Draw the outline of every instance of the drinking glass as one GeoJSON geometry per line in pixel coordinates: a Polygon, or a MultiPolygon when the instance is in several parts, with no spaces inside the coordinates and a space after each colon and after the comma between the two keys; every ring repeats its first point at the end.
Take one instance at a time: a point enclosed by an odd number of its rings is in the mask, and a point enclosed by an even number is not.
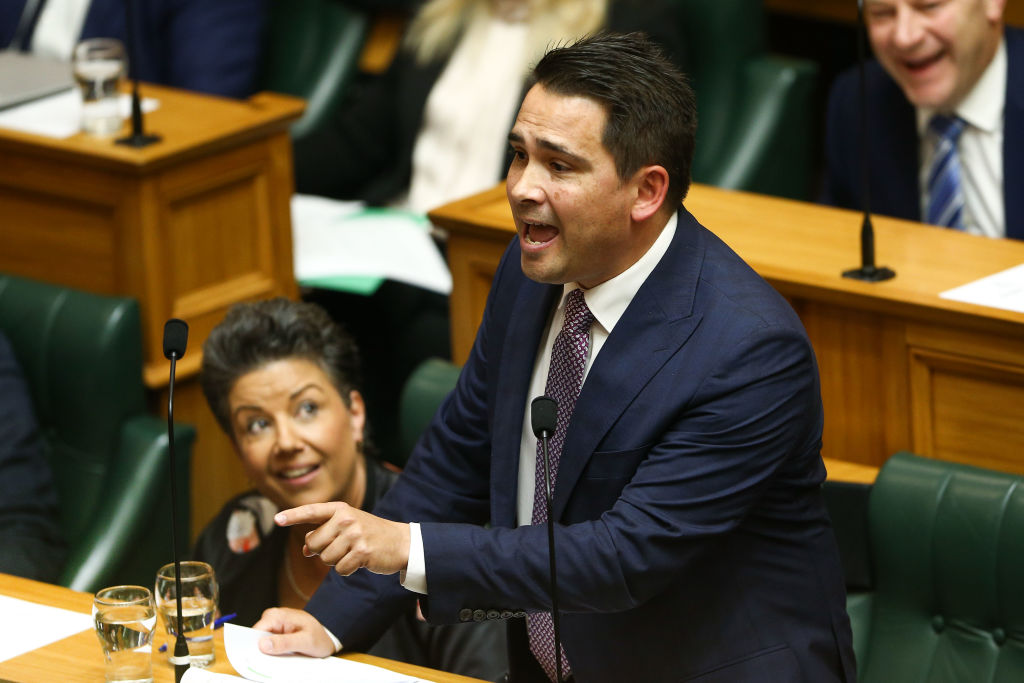
{"type": "Polygon", "coordinates": [[[118,132],[123,122],[118,103],[118,86],[125,72],[125,48],[119,40],[111,38],[90,38],[77,43],[73,53],[73,74],[82,94],[82,130],[88,134],[99,136],[111,136],[118,132]]]}
{"type": "Polygon", "coordinates": [[[151,646],[156,617],[152,594],[149,589],[141,586],[122,585],[102,589],[94,595],[93,612],[95,628],[105,656],[105,680],[110,682],[153,683],[151,646]]]}
{"type": "MultiPolygon", "coordinates": [[[[181,561],[180,565],[182,592],[182,621],[183,631],[188,645],[191,665],[203,668],[214,662],[213,623],[218,601],[219,591],[213,569],[208,563],[195,561],[181,561]]],[[[159,569],[155,585],[156,604],[168,635],[168,658],[173,657],[174,645],[177,635],[177,597],[174,564],[170,562],[159,569]]]]}

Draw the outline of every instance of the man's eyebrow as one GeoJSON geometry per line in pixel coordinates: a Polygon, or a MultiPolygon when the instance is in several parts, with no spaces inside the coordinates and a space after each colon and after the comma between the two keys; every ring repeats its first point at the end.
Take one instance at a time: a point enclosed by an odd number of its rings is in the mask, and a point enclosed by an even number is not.
{"type": "MultiPolygon", "coordinates": [[[[543,138],[537,138],[537,145],[568,158],[581,167],[589,167],[590,163],[587,159],[573,152],[563,145],[543,138]]],[[[525,140],[521,135],[514,131],[508,134],[508,140],[510,144],[524,144],[525,140]]]]}

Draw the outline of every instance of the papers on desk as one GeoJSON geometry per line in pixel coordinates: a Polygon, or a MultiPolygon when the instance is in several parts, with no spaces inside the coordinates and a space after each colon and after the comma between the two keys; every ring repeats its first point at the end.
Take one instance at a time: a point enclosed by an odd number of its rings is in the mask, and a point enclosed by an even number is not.
{"type": "Polygon", "coordinates": [[[370,665],[332,657],[320,659],[297,655],[273,656],[262,653],[258,648],[258,641],[266,633],[227,623],[224,628],[224,640],[226,653],[232,666],[244,678],[223,674],[218,674],[191,667],[182,679],[183,683],[227,683],[231,681],[247,680],[260,682],[289,681],[301,681],[312,683],[416,683],[422,680],[370,665]]]}
{"type": "MultiPolygon", "coordinates": [[[[81,95],[76,88],[52,96],[32,101],[0,112],[0,126],[22,132],[56,138],[67,138],[79,132],[82,106],[81,95]]],[[[122,116],[127,119],[131,113],[131,97],[123,93],[118,100],[122,116]]],[[[147,113],[156,110],[159,106],[159,101],[149,98],[142,98],[142,110],[147,113]]]]}
{"type": "Polygon", "coordinates": [[[317,196],[295,194],[292,199],[293,243],[294,272],[297,280],[305,286],[321,286],[368,294],[373,292],[384,279],[391,279],[445,294],[451,292],[451,277],[444,259],[429,234],[430,225],[426,217],[409,212],[389,209],[367,208],[360,202],[344,202],[317,196]]]}
{"type": "Polygon", "coordinates": [[[94,629],[92,615],[39,604],[0,595],[0,614],[4,616],[0,621],[0,661],[4,661],[52,643],[85,630],[94,629]]]}
{"type": "Polygon", "coordinates": [[[1024,313],[1024,263],[1006,270],[947,291],[940,293],[940,297],[953,300],[985,306],[1004,309],[1024,313]]]}

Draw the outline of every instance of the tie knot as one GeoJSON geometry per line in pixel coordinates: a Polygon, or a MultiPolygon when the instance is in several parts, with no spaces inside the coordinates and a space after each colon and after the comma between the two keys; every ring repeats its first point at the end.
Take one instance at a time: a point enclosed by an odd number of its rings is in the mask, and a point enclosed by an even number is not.
{"type": "Polygon", "coordinates": [[[587,306],[584,297],[583,289],[576,288],[567,296],[565,310],[565,319],[563,324],[563,328],[575,334],[584,334],[588,332],[593,321],[594,317],[590,310],[587,306]]]}
{"type": "Polygon", "coordinates": [[[947,140],[955,144],[963,131],[966,124],[964,120],[955,115],[934,114],[929,123],[929,128],[942,139],[947,140]]]}

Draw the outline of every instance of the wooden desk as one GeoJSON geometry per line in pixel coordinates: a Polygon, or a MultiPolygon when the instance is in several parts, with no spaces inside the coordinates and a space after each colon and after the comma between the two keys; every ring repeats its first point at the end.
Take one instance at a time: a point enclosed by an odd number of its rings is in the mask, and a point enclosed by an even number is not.
{"type": "MultiPolygon", "coordinates": [[[[93,683],[104,680],[104,665],[102,652],[95,633],[90,629],[30,652],[0,663],[0,678],[17,683],[38,683],[44,681],[55,681],[93,683]]],[[[92,595],[0,573],[0,594],[16,598],[85,613],[91,612],[92,595]]],[[[461,676],[363,654],[353,653],[344,657],[439,683],[479,683],[478,679],[461,676]]],[[[156,648],[166,640],[163,626],[158,622],[153,655],[154,683],[171,683],[174,679],[174,672],[164,653],[156,652],[156,648]]],[[[215,660],[210,671],[238,675],[228,661],[224,649],[222,629],[215,632],[215,660]]]]}
{"type": "Polygon", "coordinates": [[[194,532],[203,526],[229,497],[246,485],[229,445],[210,416],[194,376],[198,373],[202,342],[232,303],[280,295],[296,298],[297,288],[293,277],[290,212],[293,177],[288,125],[302,113],[305,104],[297,98],[264,93],[242,102],[145,84],[141,94],[159,100],[160,108],[146,117],[146,130],[162,135],[162,142],[137,150],[80,134],[64,140],[0,130],[0,270],[103,294],[127,295],[139,300],[143,332],[144,381],[153,391],[154,410],[165,410],[169,363],[162,355],[162,326],[169,317],[181,317],[191,325],[187,354],[177,365],[176,418],[200,428],[194,461],[203,464],[202,476],[193,476],[192,513],[194,532]]]}
{"type": "MultiPolygon", "coordinates": [[[[858,213],[794,201],[696,185],[685,202],[689,211],[731,246],[788,299],[801,316],[815,349],[821,372],[825,422],[823,454],[834,459],[880,466],[889,455],[903,449],[933,457],[1024,474],[1024,314],[939,299],[938,293],[1024,262],[1024,242],[981,238],[895,219],[875,218],[877,261],[897,270],[897,279],[871,285],[840,277],[841,270],[858,265],[860,218],[858,213]]],[[[451,302],[453,357],[460,364],[467,358],[499,257],[514,233],[503,185],[431,211],[431,220],[449,230],[448,256],[453,279],[451,302]]]]}

